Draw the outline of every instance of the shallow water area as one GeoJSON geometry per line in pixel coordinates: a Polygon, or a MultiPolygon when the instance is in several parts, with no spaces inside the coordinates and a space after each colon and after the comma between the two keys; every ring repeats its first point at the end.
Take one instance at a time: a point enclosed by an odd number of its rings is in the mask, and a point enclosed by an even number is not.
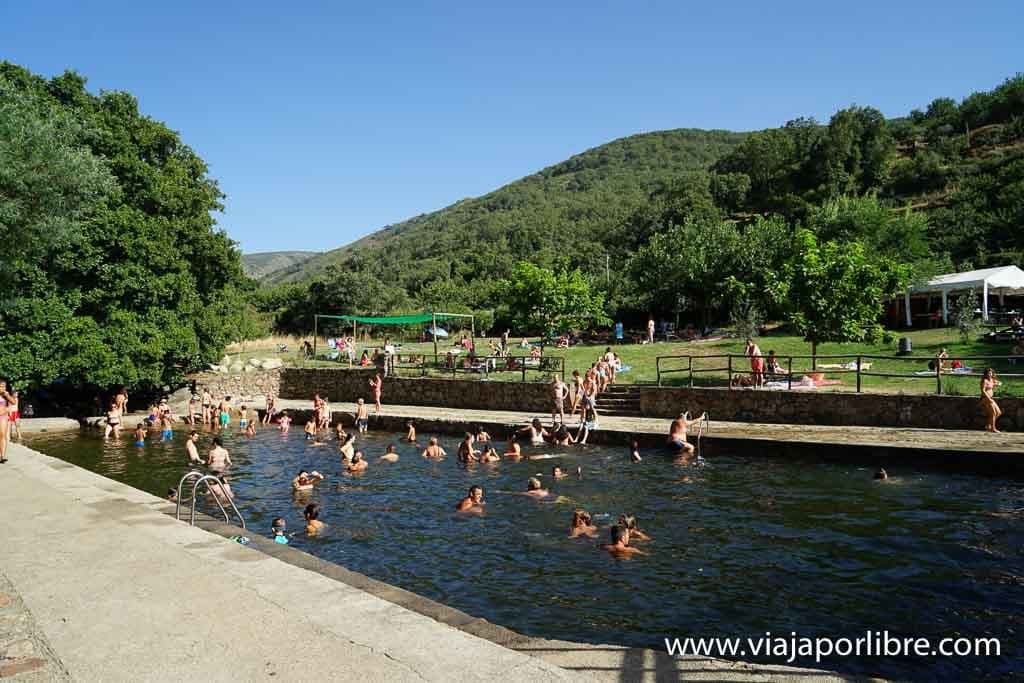
{"type": "MultiPolygon", "coordinates": [[[[1013,677],[1023,670],[1018,631],[1024,626],[1024,484],[1013,480],[894,469],[888,483],[873,482],[871,471],[861,466],[772,458],[717,456],[703,466],[676,464],[666,455],[646,451],[642,463],[630,463],[628,450],[594,446],[524,451],[552,458],[462,467],[455,458],[458,438],[439,434],[449,457],[431,462],[419,456],[429,434],[421,434],[419,447],[403,442],[398,434],[370,433],[356,442],[370,463],[366,473],[345,475],[333,435],[323,447],[307,444],[299,427],[286,435],[268,427],[249,438],[234,426],[221,434],[234,462],[228,477],[251,534],[270,535],[271,519],[284,516],[296,548],[531,636],[663,649],[665,637],[759,637],[765,634],[859,638],[868,630],[928,638],[995,636],[1003,641],[1001,657],[930,658],[832,657],[818,663],[799,659],[793,664],[896,678],[970,680],[1013,677]],[[649,554],[620,562],[597,548],[620,513],[634,514],[652,541],[634,543],[649,554]],[[567,539],[569,524],[575,508],[589,509],[599,527],[600,539],[567,539]],[[486,511],[481,515],[458,515],[452,510],[473,483],[485,489],[486,511]],[[289,482],[301,468],[318,470],[328,477],[311,494],[293,494],[289,482]],[[308,502],[318,502],[327,529],[320,537],[306,537],[301,513],[308,502]],[[552,493],[543,502],[519,495],[530,476],[537,476],[552,493]],[[377,460],[392,443],[401,456],[395,464],[377,460]],[[571,475],[554,482],[550,469],[557,464],[571,475]]],[[[130,432],[107,442],[94,434],[53,434],[31,439],[30,447],[163,497],[188,469],[183,429],[167,442],[151,431],[144,447],[133,446],[130,432]]],[[[214,432],[203,430],[198,449],[205,458],[214,432]]]]}

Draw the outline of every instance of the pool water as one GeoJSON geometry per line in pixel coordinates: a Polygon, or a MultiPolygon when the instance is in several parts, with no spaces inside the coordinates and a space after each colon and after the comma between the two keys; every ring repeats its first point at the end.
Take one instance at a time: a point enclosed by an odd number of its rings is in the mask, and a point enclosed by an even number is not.
{"type": "MultiPolygon", "coordinates": [[[[285,517],[294,547],[528,635],[574,641],[664,648],[664,637],[789,635],[857,638],[870,629],[917,637],[996,637],[1002,639],[1001,657],[892,659],[833,657],[816,666],[849,673],[920,679],[1013,678],[1023,670],[1019,631],[1024,627],[1024,483],[976,476],[895,469],[887,483],[876,483],[864,466],[773,458],[717,456],[702,466],[674,464],[669,457],[650,451],[641,463],[631,463],[626,449],[593,446],[552,451],[557,458],[461,467],[455,458],[457,437],[439,436],[450,457],[440,462],[426,461],[396,434],[371,433],[357,442],[368,455],[369,469],[360,476],[343,476],[336,444],[308,446],[300,429],[285,435],[269,428],[250,438],[228,429],[223,438],[235,464],[230,473],[236,501],[252,533],[270,536],[271,519],[285,517]],[[592,512],[604,543],[619,513],[635,514],[651,542],[634,544],[650,553],[620,562],[597,548],[598,540],[566,538],[573,512],[579,506],[592,512]],[[452,510],[472,483],[485,489],[485,515],[457,515],[452,510]],[[311,495],[293,495],[289,482],[300,468],[317,469],[328,476],[311,495]],[[320,502],[327,532],[315,538],[305,536],[302,509],[310,501],[320,502]],[[517,495],[536,474],[553,493],[548,503],[517,495]],[[396,444],[401,459],[394,464],[376,460],[390,443],[396,444]],[[549,470],[556,463],[573,475],[554,483],[549,470]]],[[[182,430],[166,443],[154,432],[144,448],[133,447],[130,433],[107,443],[95,435],[63,434],[35,438],[31,447],[163,497],[187,469],[182,430]]],[[[199,451],[205,455],[212,434],[203,433],[199,451]]]]}

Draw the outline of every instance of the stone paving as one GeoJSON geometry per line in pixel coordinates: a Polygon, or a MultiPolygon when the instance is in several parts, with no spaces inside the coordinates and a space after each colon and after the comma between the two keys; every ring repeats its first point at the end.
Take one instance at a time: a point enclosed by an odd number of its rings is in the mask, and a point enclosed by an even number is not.
{"type": "MultiPolygon", "coordinates": [[[[1010,432],[994,434],[981,431],[849,426],[799,425],[716,421],[712,419],[704,438],[709,440],[765,442],[854,447],[871,447],[925,451],[947,451],[986,454],[1024,454],[1024,433],[1010,432]]],[[[535,417],[550,421],[550,415],[523,412],[472,410],[384,404],[382,416],[392,418],[410,418],[451,424],[453,431],[463,425],[488,424],[523,425],[535,417]]],[[[600,416],[601,431],[626,435],[667,436],[669,420],[657,418],[600,416]]],[[[311,401],[278,400],[281,409],[308,411],[311,407],[311,401]]],[[[331,403],[334,413],[354,413],[355,404],[331,403]]],[[[576,425],[576,419],[568,419],[567,424],[576,425]]]]}
{"type": "Polygon", "coordinates": [[[52,649],[16,590],[4,573],[0,572],[0,678],[25,683],[47,683],[70,680],[68,673],[52,649]]]}

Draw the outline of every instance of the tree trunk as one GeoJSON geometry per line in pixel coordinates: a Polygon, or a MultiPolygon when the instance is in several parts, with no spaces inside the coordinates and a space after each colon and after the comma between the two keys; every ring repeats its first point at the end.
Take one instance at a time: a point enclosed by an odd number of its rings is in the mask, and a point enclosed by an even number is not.
{"type": "Polygon", "coordinates": [[[812,340],[811,344],[812,346],[812,370],[816,370],[817,342],[812,340]]]}

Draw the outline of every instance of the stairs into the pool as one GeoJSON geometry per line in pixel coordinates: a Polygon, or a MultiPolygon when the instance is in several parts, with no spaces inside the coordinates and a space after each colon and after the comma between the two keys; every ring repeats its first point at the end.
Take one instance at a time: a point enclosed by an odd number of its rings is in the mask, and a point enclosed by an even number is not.
{"type": "Polygon", "coordinates": [[[640,402],[640,388],[633,385],[617,385],[613,384],[607,388],[605,392],[599,395],[596,402],[597,411],[599,415],[630,417],[641,417],[640,402]]]}

